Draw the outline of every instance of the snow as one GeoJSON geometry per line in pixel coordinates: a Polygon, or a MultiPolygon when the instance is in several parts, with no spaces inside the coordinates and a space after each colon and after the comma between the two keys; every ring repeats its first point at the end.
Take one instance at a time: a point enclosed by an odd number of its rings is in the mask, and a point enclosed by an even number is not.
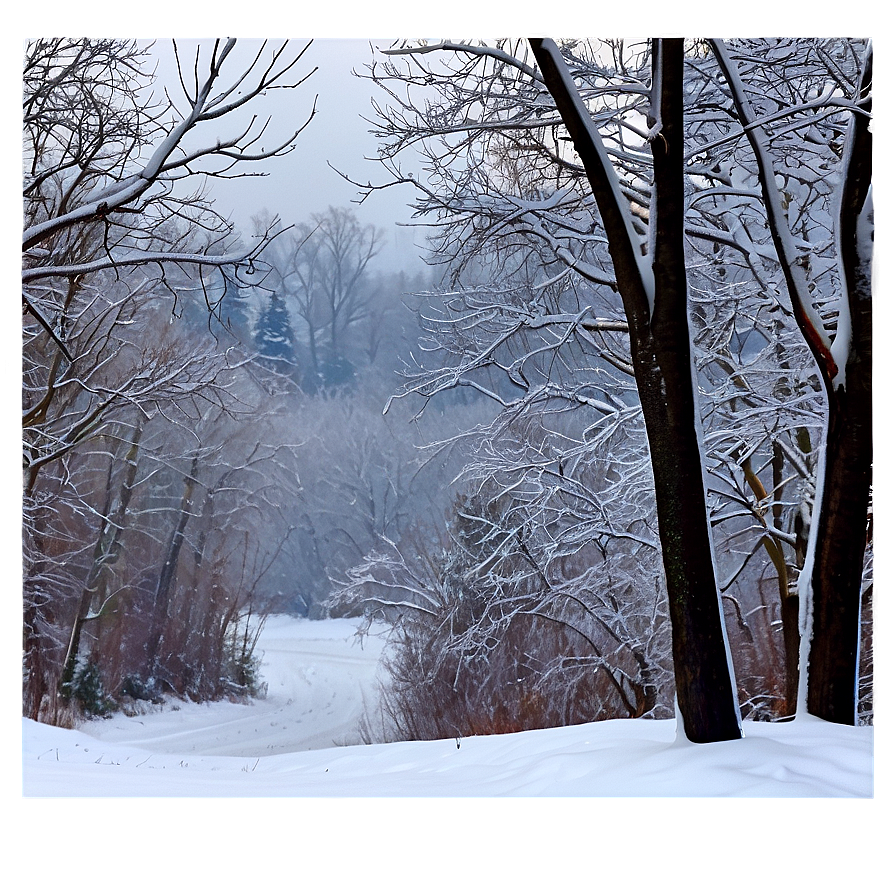
{"type": "Polygon", "coordinates": [[[61,730],[23,719],[25,796],[314,797],[494,797],[499,796],[608,797],[728,796],[773,797],[872,797],[872,729],[835,726],[813,720],[784,724],[744,723],[744,740],[697,746],[675,739],[675,721],[615,720],[565,728],[453,740],[355,746],[261,756],[163,752],[127,744],[100,740],[81,731],[61,730]]]}
{"type": "Polygon", "coordinates": [[[82,722],[81,730],[103,742],[141,747],[154,753],[248,757],[266,756],[361,743],[357,728],[364,710],[364,701],[373,702],[376,695],[375,674],[383,646],[382,638],[374,636],[357,642],[358,620],[344,619],[313,621],[282,616],[268,618],[258,643],[262,656],[261,676],[268,685],[267,697],[244,704],[226,702],[201,704],[173,701],[165,711],[131,717],[118,713],[113,719],[82,722]]]}
{"type": "Polygon", "coordinates": [[[378,633],[358,643],[353,620],[306,621],[282,617],[269,620],[259,644],[264,652],[262,673],[269,684],[268,697],[248,704],[170,704],[161,712],[82,723],[81,730],[62,730],[23,719],[23,791],[25,796],[160,796],[453,797],[538,796],[666,797],[675,796],[871,797],[873,729],[831,725],[809,717],[785,724],[744,723],[744,740],[699,746],[676,739],[675,721],[613,720],[571,727],[456,740],[363,745],[356,731],[366,700],[372,700],[383,639],[378,633]]]}
{"type": "Polygon", "coordinates": [[[554,893],[560,880],[584,893],[615,884],[624,892],[639,892],[647,879],[667,888],[681,859],[693,865],[692,893],[717,893],[713,875],[736,873],[724,889],[751,894],[759,885],[784,893],[788,876],[797,874],[802,887],[838,894],[876,861],[875,810],[885,810],[872,795],[873,729],[832,725],[809,717],[787,724],[744,723],[744,740],[697,746],[676,738],[675,721],[618,720],[514,734],[413,743],[329,745],[351,741],[365,694],[371,696],[383,640],[377,635],[358,645],[351,620],[307,621],[272,618],[261,637],[269,696],[250,705],[209,704],[87,723],[82,730],[66,730],[22,720],[22,795],[12,838],[22,840],[21,856],[53,855],[39,867],[44,893],[58,892],[105,892],[102,880],[127,881],[127,893],[231,892],[321,884],[329,891],[411,893],[554,893]],[[801,843],[814,824],[828,838],[835,836],[847,861],[803,865],[801,843]],[[851,797],[860,799],[700,800],[658,799],[687,796],[742,797],[851,797]],[[606,799],[440,799],[440,797],[602,797],[606,799]],[[305,797],[301,802],[220,798],[305,797]],[[175,800],[119,799],[146,797],[179,797],[175,800]]]}

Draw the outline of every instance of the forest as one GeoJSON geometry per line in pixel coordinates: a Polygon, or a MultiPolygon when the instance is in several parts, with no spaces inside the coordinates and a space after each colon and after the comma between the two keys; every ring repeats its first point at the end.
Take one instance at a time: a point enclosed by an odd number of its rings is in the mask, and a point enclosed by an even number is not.
{"type": "Polygon", "coordinates": [[[263,697],[256,643],[267,615],[347,616],[391,626],[385,684],[363,727],[368,741],[424,740],[562,726],[605,719],[679,717],[692,742],[739,739],[743,721],[788,721],[804,710],[827,721],[863,726],[873,722],[871,344],[871,42],[859,39],[397,41],[359,74],[369,81],[382,180],[356,183],[359,195],[412,185],[414,216],[428,239],[427,273],[410,275],[375,265],[384,237],[349,208],[308,209],[289,222],[261,207],[244,234],[215,206],[215,180],[247,176],[313,137],[314,101],[304,42],[263,43],[248,66],[230,67],[235,40],[178,49],[181,95],[153,92],[151,49],[134,40],[60,38],[29,41],[23,67],[23,716],[58,726],[173,695],[196,701],[263,697]],[[275,88],[292,96],[295,132],[272,145],[262,120],[244,114],[275,88]]]}

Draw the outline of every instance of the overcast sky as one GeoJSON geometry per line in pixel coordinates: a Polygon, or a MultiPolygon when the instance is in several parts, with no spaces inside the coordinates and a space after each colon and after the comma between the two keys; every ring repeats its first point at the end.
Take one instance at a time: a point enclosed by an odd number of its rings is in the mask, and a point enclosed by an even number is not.
{"type": "MultiPolygon", "coordinates": [[[[354,207],[362,223],[373,223],[386,230],[386,239],[379,260],[379,267],[410,270],[421,265],[415,245],[423,241],[419,230],[395,226],[410,221],[409,201],[413,198],[413,189],[402,186],[376,192],[358,206],[359,191],[338,174],[330,165],[360,182],[382,183],[386,174],[378,162],[364,161],[376,155],[377,143],[362,116],[370,117],[371,82],[353,75],[352,70],[362,72],[371,59],[371,44],[387,47],[391,40],[315,39],[291,74],[302,76],[317,69],[306,82],[294,90],[272,91],[252,103],[260,115],[273,117],[261,145],[268,146],[287,137],[306,120],[316,101],[316,115],[297,140],[292,153],[265,164],[269,176],[210,182],[218,210],[231,217],[240,228],[248,232],[250,217],[265,208],[280,215],[284,223],[297,223],[331,205],[354,207]]],[[[160,83],[170,82],[175,75],[174,56],[171,40],[158,40],[153,48],[160,60],[158,76],[160,83]]],[[[255,54],[260,41],[241,39],[224,72],[235,76],[243,60],[255,54]]],[[[191,67],[197,41],[178,40],[178,51],[191,67]]],[[[219,132],[204,131],[205,138],[233,135],[233,126],[224,118],[219,132]]],[[[296,51],[308,41],[296,40],[296,51]]]]}

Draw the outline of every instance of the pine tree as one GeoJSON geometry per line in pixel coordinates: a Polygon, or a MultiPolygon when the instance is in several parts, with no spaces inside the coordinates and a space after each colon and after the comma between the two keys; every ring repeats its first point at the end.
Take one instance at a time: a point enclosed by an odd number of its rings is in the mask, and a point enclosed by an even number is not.
{"type": "Polygon", "coordinates": [[[255,340],[261,362],[276,372],[291,375],[296,371],[296,360],[294,346],[294,336],[285,302],[277,293],[273,292],[268,306],[260,315],[255,334],[255,340]]]}

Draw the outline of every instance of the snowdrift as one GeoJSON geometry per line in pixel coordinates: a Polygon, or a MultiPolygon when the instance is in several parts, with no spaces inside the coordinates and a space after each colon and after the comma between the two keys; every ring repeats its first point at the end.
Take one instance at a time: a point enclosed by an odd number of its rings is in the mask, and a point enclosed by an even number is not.
{"type": "Polygon", "coordinates": [[[61,730],[23,719],[24,795],[38,797],[84,796],[229,797],[490,797],[504,796],[605,797],[713,796],[772,797],[872,797],[872,729],[844,727],[809,719],[784,724],[746,723],[743,741],[698,746],[675,739],[675,721],[614,720],[566,728],[455,740],[354,746],[254,758],[164,754],[98,740],[79,731],[61,730]]]}

